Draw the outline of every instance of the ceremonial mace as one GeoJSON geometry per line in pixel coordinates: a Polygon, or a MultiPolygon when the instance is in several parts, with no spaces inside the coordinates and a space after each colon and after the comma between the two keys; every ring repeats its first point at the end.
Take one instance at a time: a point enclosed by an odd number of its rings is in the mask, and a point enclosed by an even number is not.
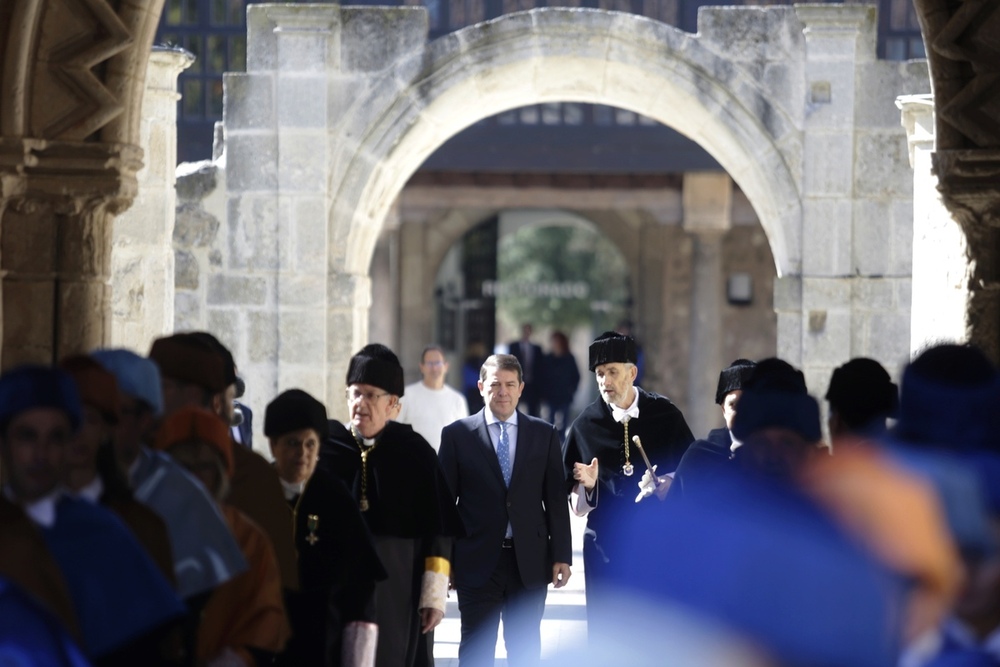
{"type": "Polygon", "coordinates": [[[660,482],[641,443],[639,435],[633,435],[632,440],[638,449],[647,468],[648,469],[653,480],[654,488],[659,486],[660,482]]]}

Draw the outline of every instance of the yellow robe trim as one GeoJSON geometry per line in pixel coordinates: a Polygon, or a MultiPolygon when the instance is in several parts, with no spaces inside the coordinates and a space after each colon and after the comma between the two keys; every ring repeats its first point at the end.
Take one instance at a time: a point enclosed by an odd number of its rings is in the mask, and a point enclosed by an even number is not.
{"type": "Polygon", "coordinates": [[[450,563],[447,559],[440,557],[427,557],[425,560],[425,572],[430,572],[442,574],[446,576],[450,576],[450,563]]]}

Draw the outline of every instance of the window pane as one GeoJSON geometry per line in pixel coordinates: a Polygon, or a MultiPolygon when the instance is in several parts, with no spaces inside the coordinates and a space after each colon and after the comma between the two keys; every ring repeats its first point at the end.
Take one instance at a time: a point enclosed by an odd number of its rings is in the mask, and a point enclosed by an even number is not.
{"type": "Polygon", "coordinates": [[[910,39],[910,49],[909,58],[914,59],[919,59],[926,58],[926,54],[923,39],[919,36],[910,39]]]}
{"type": "Polygon", "coordinates": [[[557,125],[561,124],[561,104],[557,103],[544,103],[541,110],[543,124],[548,125],[557,125]]]}
{"type": "Polygon", "coordinates": [[[210,0],[209,23],[214,26],[225,25],[227,17],[226,6],[226,0],[210,0]]]}
{"type": "Polygon", "coordinates": [[[229,10],[228,22],[232,25],[241,26],[245,24],[246,14],[245,0],[228,0],[229,10]]]}
{"type": "Polygon", "coordinates": [[[520,110],[520,118],[521,124],[528,125],[537,125],[539,118],[539,111],[537,106],[530,106],[524,107],[520,110]]]}
{"type": "Polygon", "coordinates": [[[202,71],[204,67],[203,62],[203,53],[201,37],[197,35],[189,35],[184,38],[183,47],[192,53],[195,57],[195,61],[187,71],[189,73],[197,73],[202,71]]]}
{"type": "Polygon", "coordinates": [[[182,4],[185,0],[169,0],[165,13],[167,25],[177,26],[183,24],[183,8],[182,4]]]}
{"type": "Polygon", "coordinates": [[[184,117],[189,118],[199,118],[203,116],[202,107],[202,83],[200,79],[189,79],[184,82],[182,96],[182,112],[184,117]]]}
{"type": "Polygon", "coordinates": [[[616,124],[630,126],[635,124],[636,120],[636,113],[622,109],[616,109],[615,120],[616,124]]]}
{"type": "Polygon", "coordinates": [[[896,38],[887,38],[885,44],[885,59],[892,61],[900,61],[906,59],[906,43],[904,39],[896,38]]]}
{"type": "Polygon", "coordinates": [[[666,23],[672,25],[677,24],[677,0],[643,0],[643,15],[666,23]]]}
{"type": "Polygon", "coordinates": [[[209,35],[207,38],[207,43],[206,68],[208,73],[221,73],[226,71],[226,42],[225,37],[218,35],[209,35]]]}
{"type": "Polygon", "coordinates": [[[568,125],[579,125],[583,123],[584,114],[582,105],[577,103],[563,103],[563,122],[568,125]]]}
{"type": "Polygon", "coordinates": [[[234,36],[229,38],[229,71],[245,71],[246,67],[246,36],[234,36]]]}
{"type": "Polygon", "coordinates": [[[594,113],[594,123],[597,125],[608,126],[613,124],[613,116],[614,108],[603,105],[594,105],[593,111],[594,113]]]}
{"type": "Polygon", "coordinates": [[[163,32],[160,37],[159,44],[171,47],[181,47],[181,38],[177,33],[163,32]]]}
{"type": "Polygon", "coordinates": [[[498,123],[501,125],[517,125],[517,117],[518,115],[517,110],[512,110],[499,114],[498,119],[498,123]]]}
{"type": "Polygon", "coordinates": [[[223,114],[223,83],[221,78],[216,78],[209,81],[209,97],[208,101],[209,105],[208,113],[210,118],[217,119],[221,119],[223,114]]]}
{"type": "Polygon", "coordinates": [[[198,0],[186,0],[184,23],[188,25],[194,25],[198,24],[198,0]]]}

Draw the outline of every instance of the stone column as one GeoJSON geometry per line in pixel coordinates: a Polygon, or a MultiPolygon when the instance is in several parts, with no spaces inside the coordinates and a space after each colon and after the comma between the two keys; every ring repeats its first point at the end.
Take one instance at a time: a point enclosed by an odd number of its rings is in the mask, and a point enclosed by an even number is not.
{"type": "Polygon", "coordinates": [[[112,217],[128,207],[136,193],[135,173],[141,166],[142,149],[129,145],[10,138],[0,141],[0,282],[2,286],[3,324],[0,366],[7,368],[25,362],[52,363],[70,354],[83,352],[110,343],[110,289],[109,280],[112,217]]]}
{"type": "Polygon", "coordinates": [[[776,287],[776,306],[779,310],[779,355],[786,355],[786,346],[796,348],[799,354],[783,357],[803,370],[812,393],[820,393],[830,371],[850,353],[851,327],[850,277],[852,273],[852,257],[854,202],[856,61],[861,48],[861,27],[875,15],[868,7],[836,5],[797,5],[794,10],[804,24],[806,47],[805,80],[807,101],[804,122],[802,264],[800,277],[784,276],[776,287]],[[790,297],[798,297],[798,313],[791,309],[790,297]],[[795,331],[801,336],[797,345],[788,338],[795,331]],[[797,328],[787,319],[798,316],[797,328]]]}
{"type": "Polygon", "coordinates": [[[154,48],[148,64],[140,130],[140,145],[145,153],[145,166],[138,172],[139,194],[131,208],[115,220],[113,225],[111,270],[112,276],[112,319],[111,344],[145,353],[154,338],[170,332],[174,329],[174,256],[172,242],[175,218],[176,123],[178,93],[177,77],[195,61],[191,53],[179,50],[154,48]]]}
{"type": "Polygon", "coordinates": [[[913,261],[910,350],[914,354],[938,341],[966,341],[966,310],[969,294],[967,287],[968,280],[967,243],[961,228],[947,209],[938,191],[938,178],[932,171],[931,157],[934,148],[935,130],[933,95],[900,96],[896,103],[901,112],[901,122],[907,132],[910,164],[914,171],[913,232],[913,261]]]}
{"type": "MultiPolygon", "coordinates": [[[[228,212],[227,228],[228,256],[222,277],[235,286],[242,282],[260,287],[252,303],[240,302],[241,293],[209,295],[209,315],[213,309],[236,311],[243,320],[250,354],[246,369],[248,387],[253,387],[259,404],[285,389],[298,386],[325,401],[333,417],[343,417],[343,379],[349,355],[345,356],[338,341],[347,340],[346,350],[356,341],[352,318],[342,318],[344,307],[353,313],[355,288],[329,279],[329,155],[328,126],[330,97],[327,68],[338,65],[340,6],[261,5],[248,12],[248,73],[225,75],[225,141],[228,212]]],[[[363,290],[370,289],[366,278],[363,290]]]]}
{"type": "Polygon", "coordinates": [[[694,236],[692,289],[691,332],[687,422],[696,436],[703,437],[710,429],[719,425],[718,412],[713,400],[722,364],[721,357],[722,340],[721,309],[725,303],[721,245],[723,237],[731,226],[732,183],[727,173],[712,172],[689,172],[684,174],[683,191],[683,227],[694,236]]]}

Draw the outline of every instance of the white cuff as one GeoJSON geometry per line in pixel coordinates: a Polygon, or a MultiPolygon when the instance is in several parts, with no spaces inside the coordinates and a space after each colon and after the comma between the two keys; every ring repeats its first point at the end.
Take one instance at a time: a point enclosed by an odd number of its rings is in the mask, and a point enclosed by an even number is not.
{"type": "Polygon", "coordinates": [[[341,655],[341,666],[346,667],[374,667],[378,638],[378,627],[375,623],[360,621],[353,621],[344,627],[342,636],[343,640],[341,655]]]}
{"type": "Polygon", "coordinates": [[[592,501],[587,498],[588,495],[582,484],[578,483],[573,488],[570,495],[570,506],[575,515],[580,517],[585,516],[597,506],[597,486],[591,491],[592,501]]]}
{"type": "Polygon", "coordinates": [[[418,609],[431,608],[436,609],[444,613],[446,609],[446,605],[448,590],[449,576],[443,572],[425,571],[422,580],[421,594],[418,609]]]}

